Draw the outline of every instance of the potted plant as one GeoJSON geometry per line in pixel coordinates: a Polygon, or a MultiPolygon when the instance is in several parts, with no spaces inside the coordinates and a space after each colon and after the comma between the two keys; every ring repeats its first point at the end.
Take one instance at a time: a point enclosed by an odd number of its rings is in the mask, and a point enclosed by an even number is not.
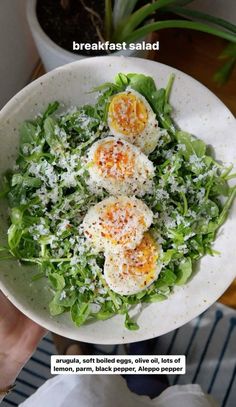
{"type": "MultiPolygon", "coordinates": [[[[57,0],[53,2],[50,0],[28,0],[27,7],[27,12],[28,22],[40,56],[46,70],[49,71],[61,65],[91,56],[102,55],[108,54],[108,52],[96,52],[92,51],[74,52],[72,50],[73,41],[76,40],[82,43],[89,42],[101,42],[105,41],[109,38],[108,31],[111,17],[117,20],[126,16],[128,12],[132,11],[137,0],[125,1],[127,0],[116,1],[112,12],[110,8],[110,2],[106,0],[102,1],[90,0],[57,0]],[[130,3],[130,7],[123,7],[125,3],[130,3]],[[103,22],[104,18],[106,21],[105,27],[103,22]],[[92,3],[93,7],[90,7],[92,3]]],[[[123,49],[119,51],[114,54],[119,55],[145,57],[146,51],[123,49]]]]}
{"type": "Polygon", "coordinates": [[[231,55],[236,46],[236,26],[222,19],[201,12],[186,8],[187,4],[192,3],[193,0],[160,0],[149,2],[141,0],[105,0],[101,1],[91,0],[58,0],[54,1],[46,0],[28,0],[27,14],[29,23],[40,55],[47,71],[56,67],[85,57],[106,54],[106,49],[103,53],[92,50],[72,51],[73,41],[80,43],[101,43],[126,44],[128,48],[115,51],[115,55],[138,56],[144,56],[145,50],[130,49],[129,44],[141,41],[154,31],[167,28],[184,28],[201,31],[224,38],[230,42],[229,50],[224,56],[228,57],[227,66],[224,64],[223,76],[226,77],[233,68],[235,61],[231,55]]]}

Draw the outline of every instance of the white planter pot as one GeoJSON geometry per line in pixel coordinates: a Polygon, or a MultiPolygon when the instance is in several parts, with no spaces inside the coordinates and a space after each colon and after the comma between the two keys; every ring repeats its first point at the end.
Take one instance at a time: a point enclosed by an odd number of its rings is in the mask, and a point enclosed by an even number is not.
{"type": "MultiPolygon", "coordinates": [[[[66,50],[61,47],[48,37],[48,35],[44,32],[39,23],[36,13],[36,8],[37,0],[27,0],[27,17],[30,28],[35,42],[40,56],[44,66],[47,72],[55,68],[80,59],[88,58],[87,56],[76,54],[72,52],[66,50]]],[[[128,50],[117,51],[111,54],[120,56],[118,55],[141,57],[145,58],[147,52],[143,50],[134,50],[126,49],[128,50]]]]}

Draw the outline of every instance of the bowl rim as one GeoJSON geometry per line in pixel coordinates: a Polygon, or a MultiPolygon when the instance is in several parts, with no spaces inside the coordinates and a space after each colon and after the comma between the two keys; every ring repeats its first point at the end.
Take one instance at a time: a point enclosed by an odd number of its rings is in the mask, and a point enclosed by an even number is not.
{"type": "Polygon", "coordinates": [[[76,60],[58,67],[50,71],[43,74],[43,75],[29,83],[25,86],[18,92],[1,108],[0,113],[0,120],[2,114],[5,114],[11,103],[14,103],[15,99],[20,98],[29,92],[27,90],[32,90],[37,87],[38,84],[46,79],[53,78],[55,72],[65,71],[70,70],[71,67],[78,65],[94,64],[95,65],[100,62],[107,61],[108,59],[112,62],[113,59],[120,60],[118,59],[129,61],[146,61],[151,64],[155,64],[159,65],[163,67],[171,68],[175,73],[179,73],[187,78],[191,79],[195,84],[199,86],[199,85],[215,98],[228,112],[231,118],[235,119],[235,116],[219,97],[205,85],[190,75],[170,65],[162,63],[158,61],[150,60],[145,58],[128,56],[120,55],[109,55],[107,56],[97,56],[85,58],[78,60],[76,60]]]}

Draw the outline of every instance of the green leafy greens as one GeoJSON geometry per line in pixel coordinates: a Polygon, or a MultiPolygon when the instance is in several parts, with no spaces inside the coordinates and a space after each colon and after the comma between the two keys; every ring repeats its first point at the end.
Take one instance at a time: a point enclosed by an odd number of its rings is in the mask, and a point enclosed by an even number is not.
{"type": "Polygon", "coordinates": [[[10,211],[10,226],[8,232],[8,247],[0,247],[0,259],[12,255],[25,264],[37,264],[40,272],[32,279],[47,278],[52,289],[53,297],[49,307],[51,315],[57,315],[69,311],[72,319],[77,326],[93,320],[104,320],[118,314],[123,314],[126,328],[136,330],[139,324],[130,317],[129,312],[136,304],[166,300],[175,285],[185,284],[192,275],[196,261],[206,254],[214,254],[212,247],[218,229],[225,220],[236,193],[236,189],[229,187],[227,180],[231,178],[231,168],[224,168],[208,154],[208,149],[204,142],[185,132],[178,129],[171,118],[171,108],[169,97],[174,78],[172,75],[165,89],[157,89],[152,78],[141,74],[127,74],[119,73],[113,83],[106,83],[94,90],[99,93],[95,106],[88,105],[70,110],[62,114],[56,113],[59,105],[56,101],[49,105],[45,113],[34,120],[23,123],[20,130],[20,150],[14,171],[10,171],[4,176],[0,196],[5,196],[8,200],[10,211]],[[104,255],[96,254],[88,244],[80,227],[83,218],[90,207],[100,201],[107,195],[105,191],[97,197],[87,187],[88,172],[84,163],[84,156],[94,141],[109,134],[107,123],[107,114],[110,97],[118,92],[125,90],[127,86],[142,94],[148,101],[157,117],[161,131],[161,135],[156,148],[149,157],[155,167],[155,179],[152,193],[144,196],[144,200],[154,213],[154,221],[150,230],[162,247],[162,251],[159,261],[163,266],[158,278],[151,286],[135,295],[123,296],[111,291],[103,276],[104,255]],[[226,196],[222,204],[221,196],[226,196]]]}

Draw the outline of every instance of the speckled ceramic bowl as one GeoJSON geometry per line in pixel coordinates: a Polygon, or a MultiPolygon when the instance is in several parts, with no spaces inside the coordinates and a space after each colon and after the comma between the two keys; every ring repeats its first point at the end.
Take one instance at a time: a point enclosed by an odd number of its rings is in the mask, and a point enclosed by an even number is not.
{"type": "MultiPolygon", "coordinates": [[[[158,87],[164,86],[170,73],[174,72],[176,76],[171,101],[174,108],[174,118],[179,126],[201,138],[208,144],[213,144],[217,159],[236,165],[236,125],[234,117],[218,98],[202,85],[187,75],[170,67],[154,62],[135,58],[113,57],[99,57],[76,62],[57,69],[42,77],[25,88],[12,99],[0,113],[0,173],[11,167],[17,155],[18,143],[18,129],[21,122],[34,116],[45,109],[49,102],[57,100],[68,106],[94,102],[94,94],[87,93],[91,88],[107,81],[112,81],[117,72],[137,72],[152,76],[158,87]]],[[[125,329],[123,316],[118,316],[108,320],[91,323],[80,328],[75,327],[67,313],[57,317],[50,317],[48,307],[51,295],[46,278],[31,283],[32,272],[28,267],[24,267],[13,261],[0,262],[0,288],[19,309],[32,319],[50,330],[67,337],[93,343],[115,344],[143,340],[164,334],[184,324],[202,312],[220,297],[236,276],[236,240],[235,236],[236,224],[236,203],[219,234],[213,247],[222,253],[216,257],[205,256],[199,264],[198,270],[189,283],[181,287],[176,287],[173,294],[166,301],[149,305],[144,308],[138,320],[140,327],[139,331],[129,331],[125,329]]],[[[1,200],[0,205],[0,245],[6,240],[7,226],[7,204],[1,200]]]]}

